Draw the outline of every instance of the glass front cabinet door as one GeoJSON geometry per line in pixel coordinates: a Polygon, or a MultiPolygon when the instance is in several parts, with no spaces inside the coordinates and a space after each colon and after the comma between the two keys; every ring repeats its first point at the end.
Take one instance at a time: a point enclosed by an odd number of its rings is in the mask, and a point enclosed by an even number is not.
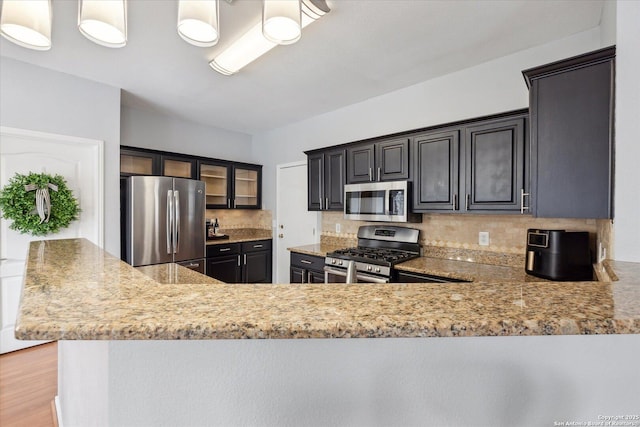
{"type": "Polygon", "coordinates": [[[200,162],[200,179],[205,183],[206,203],[207,209],[211,209],[232,208],[232,203],[230,192],[230,184],[229,175],[230,165],[206,163],[200,162]]]}
{"type": "Polygon", "coordinates": [[[233,208],[244,209],[259,209],[261,206],[261,167],[245,166],[236,165],[234,168],[234,189],[233,208]]]}
{"type": "Polygon", "coordinates": [[[120,170],[121,176],[144,175],[156,175],[159,167],[158,157],[154,154],[121,149],[120,154],[120,170]]]}

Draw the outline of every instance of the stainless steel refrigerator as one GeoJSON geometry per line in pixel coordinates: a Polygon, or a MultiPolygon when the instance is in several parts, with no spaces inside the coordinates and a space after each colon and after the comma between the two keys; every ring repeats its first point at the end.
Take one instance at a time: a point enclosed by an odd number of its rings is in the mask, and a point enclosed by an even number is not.
{"type": "Polygon", "coordinates": [[[126,229],[125,261],[134,266],[140,266],[167,263],[177,263],[202,273],[205,273],[205,186],[203,182],[189,179],[154,176],[134,176],[127,178],[125,215],[126,229]]]}

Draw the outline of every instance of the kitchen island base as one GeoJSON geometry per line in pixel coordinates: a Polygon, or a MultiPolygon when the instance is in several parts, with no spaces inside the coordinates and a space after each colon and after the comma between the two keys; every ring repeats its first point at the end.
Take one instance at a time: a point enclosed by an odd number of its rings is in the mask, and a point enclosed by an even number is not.
{"type": "Polygon", "coordinates": [[[603,416],[627,414],[637,416],[640,403],[636,388],[640,381],[637,359],[640,349],[640,335],[616,335],[582,336],[563,336],[351,339],[282,340],[124,341],[59,341],[61,420],[64,426],[224,426],[247,425],[281,426],[286,425],[324,426],[446,425],[450,426],[501,425],[538,426],[570,421],[596,423],[603,416]]]}

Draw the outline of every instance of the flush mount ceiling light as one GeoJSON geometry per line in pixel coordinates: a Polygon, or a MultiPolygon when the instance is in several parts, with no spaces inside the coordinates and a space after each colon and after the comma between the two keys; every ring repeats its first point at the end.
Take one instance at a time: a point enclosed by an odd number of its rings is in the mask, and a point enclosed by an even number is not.
{"type": "Polygon", "coordinates": [[[51,31],[52,13],[50,0],[3,0],[0,21],[0,34],[7,39],[23,47],[38,50],[49,50],[51,47],[51,31]]]}
{"type": "Polygon", "coordinates": [[[285,45],[294,43],[300,39],[301,35],[301,13],[300,0],[263,0],[262,32],[266,39],[274,43],[285,45]]]}
{"type": "Polygon", "coordinates": [[[78,27],[81,33],[90,40],[100,45],[113,48],[117,48],[125,46],[127,41],[127,0],[79,0],[78,27]]]}
{"type": "Polygon", "coordinates": [[[213,46],[218,42],[219,34],[219,17],[218,0],[179,0],[178,9],[178,18],[177,29],[180,37],[189,43],[199,47],[209,47],[213,46]]]}
{"type": "MultiPolygon", "coordinates": [[[[241,69],[275,47],[277,43],[267,40],[263,34],[263,23],[258,23],[238,39],[230,46],[215,57],[209,64],[213,69],[224,75],[231,75],[236,73],[241,69]]],[[[330,9],[327,5],[325,0],[302,0],[300,3],[301,15],[301,28],[304,28],[329,12],[330,9]]]]}

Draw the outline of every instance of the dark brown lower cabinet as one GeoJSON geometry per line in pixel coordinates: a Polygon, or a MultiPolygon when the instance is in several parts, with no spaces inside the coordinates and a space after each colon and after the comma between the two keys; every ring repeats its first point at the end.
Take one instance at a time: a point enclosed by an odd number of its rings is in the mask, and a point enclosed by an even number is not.
{"type": "Polygon", "coordinates": [[[324,257],[295,253],[291,252],[290,275],[290,283],[324,283],[324,257]]]}
{"type": "Polygon", "coordinates": [[[272,244],[271,240],[262,240],[249,242],[212,245],[207,246],[207,267],[206,274],[209,276],[227,283],[271,283],[272,279],[272,244]]]}

